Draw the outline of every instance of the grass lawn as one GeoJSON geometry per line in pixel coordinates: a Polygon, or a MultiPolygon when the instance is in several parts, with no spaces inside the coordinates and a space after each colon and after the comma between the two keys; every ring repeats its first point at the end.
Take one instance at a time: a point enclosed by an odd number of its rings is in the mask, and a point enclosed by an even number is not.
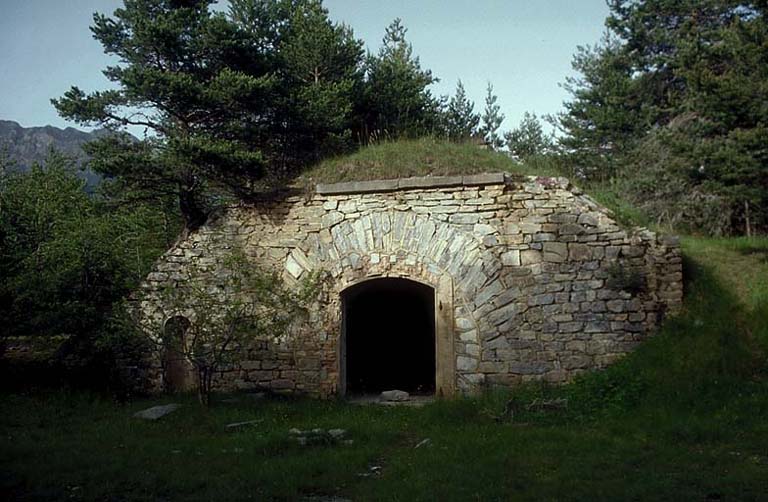
{"type": "Polygon", "coordinates": [[[683,241],[686,258],[686,310],[638,350],[606,371],[588,374],[568,386],[556,388],[533,386],[517,389],[513,395],[521,410],[511,418],[497,420],[511,394],[497,390],[477,398],[434,403],[423,408],[392,408],[307,400],[257,400],[244,396],[220,396],[212,409],[203,411],[191,398],[159,398],[122,405],[82,393],[51,392],[5,393],[0,404],[0,497],[9,500],[294,500],[336,496],[354,500],[765,500],[768,495],[768,392],[766,349],[768,338],[768,239],[687,239],[683,241]],[[351,443],[300,445],[287,433],[292,428],[344,428],[351,443]],[[172,401],[183,402],[184,408],[154,423],[130,417],[137,409],[172,401]],[[568,409],[557,412],[526,412],[524,406],[535,398],[568,397],[568,409]],[[255,425],[228,432],[226,423],[258,419],[255,425]]]}

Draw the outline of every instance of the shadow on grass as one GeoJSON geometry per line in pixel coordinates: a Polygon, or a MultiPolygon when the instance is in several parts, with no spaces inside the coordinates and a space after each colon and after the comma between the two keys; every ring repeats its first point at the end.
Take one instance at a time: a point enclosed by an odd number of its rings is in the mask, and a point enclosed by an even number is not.
{"type": "Polygon", "coordinates": [[[730,247],[743,255],[754,256],[762,263],[768,263],[768,237],[741,237],[739,238],[729,239],[728,242],[730,247]]]}
{"type": "Polygon", "coordinates": [[[768,304],[763,304],[756,310],[746,309],[732,293],[718,281],[711,267],[687,257],[684,261],[685,289],[685,309],[680,315],[667,319],[660,331],[619,362],[603,370],[582,374],[571,384],[558,388],[538,384],[514,391],[514,396],[523,403],[539,399],[568,398],[568,409],[562,415],[521,413],[516,420],[553,424],[571,421],[588,422],[601,420],[608,416],[619,418],[644,410],[676,414],[681,417],[693,412],[708,412],[743,398],[746,392],[766,392],[763,380],[767,369],[765,360],[768,319],[768,304]]]}

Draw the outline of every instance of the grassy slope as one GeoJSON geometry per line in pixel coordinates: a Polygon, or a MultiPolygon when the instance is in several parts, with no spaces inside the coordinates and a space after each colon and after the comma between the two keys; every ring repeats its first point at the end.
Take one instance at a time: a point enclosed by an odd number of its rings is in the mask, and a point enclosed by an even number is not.
{"type": "Polygon", "coordinates": [[[768,494],[768,396],[765,350],[768,330],[768,239],[719,240],[686,238],[683,243],[686,256],[687,290],[686,311],[630,356],[604,372],[590,374],[563,388],[530,387],[516,390],[515,399],[522,405],[538,397],[568,396],[570,405],[565,412],[551,414],[520,412],[511,420],[495,421],[509,396],[499,391],[479,398],[437,403],[422,409],[363,407],[334,402],[284,401],[221,403],[207,413],[187,399],[184,410],[154,424],[129,418],[133,411],[168,399],[138,402],[123,406],[81,395],[4,395],[0,404],[0,495],[33,500],[102,500],[119,494],[118,500],[238,500],[295,499],[310,495],[341,495],[355,500],[586,499],[698,500],[710,499],[757,500],[768,494]],[[340,427],[348,429],[354,444],[301,447],[289,440],[289,428],[340,427]],[[224,423],[257,419],[259,424],[239,432],[224,432],[224,423]],[[382,467],[380,475],[365,476],[373,465],[382,467]],[[424,438],[432,439],[428,446],[413,448],[424,438]]]}
{"type": "Polygon", "coordinates": [[[327,160],[317,165],[305,173],[302,178],[305,183],[329,183],[378,179],[389,179],[414,176],[468,174],[492,172],[507,172],[521,174],[554,175],[554,171],[539,166],[528,168],[513,161],[505,154],[482,149],[473,144],[459,144],[427,138],[391,142],[385,142],[361,149],[352,154],[327,160]]]}

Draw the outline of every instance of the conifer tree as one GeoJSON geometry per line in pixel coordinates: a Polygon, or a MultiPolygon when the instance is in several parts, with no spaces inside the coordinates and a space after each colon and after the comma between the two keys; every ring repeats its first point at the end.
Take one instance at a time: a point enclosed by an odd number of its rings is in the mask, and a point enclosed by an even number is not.
{"type": "Polygon", "coordinates": [[[123,136],[111,136],[90,145],[94,168],[105,175],[120,177],[134,195],[147,198],[176,197],[188,230],[205,222],[211,193],[244,195],[257,183],[282,177],[304,161],[316,157],[343,135],[351,115],[351,92],[362,57],[360,41],[354,40],[349,29],[331,24],[319,0],[233,0],[229,15],[211,12],[212,0],[125,0],[124,7],[116,10],[112,17],[95,13],[92,32],[106,52],[120,61],[103,71],[116,88],[88,94],[74,86],[61,98],[52,101],[62,116],[86,124],[118,129],[128,125],[145,127],[146,136],[137,142],[123,136]]]}
{"type": "Polygon", "coordinates": [[[517,128],[510,131],[505,134],[505,138],[510,154],[514,157],[518,159],[524,160],[537,155],[543,155],[550,152],[552,146],[552,142],[550,138],[544,131],[541,123],[535,113],[525,112],[523,118],[517,128]]]}
{"type": "MultiPolygon", "coordinates": [[[[331,22],[321,0],[233,0],[230,4],[230,16],[239,28],[253,35],[254,40],[266,45],[274,61],[274,73],[278,81],[272,102],[276,115],[270,126],[269,138],[263,148],[274,170],[284,170],[316,160],[326,154],[339,152],[350,145],[354,95],[359,92],[363,74],[363,56],[362,41],[357,40],[349,27],[331,22]]],[[[252,71],[257,73],[261,70],[256,67],[252,71]]]]}
{"type": "Polygon", "coordinates": [[[492,150],[497,150],[504,146],[504,141],[498,132],[501,125],[505,117],[500,112],[500,107],[497,103],[498,97],[493,92],[493,85],[489,82],[487,86],[487,91],[485,101],[485,108],[482,117],[482,123],[480,131],[486,143],[492,150]]]}
{"type": "Polygon", "coordinates": [[[427,87],[438,81],[428,69],[422,69],[419,58],[413,55],[413,48],[406,38],[407,30],[398,17],[386,29],[381,48],[376,56],[369,55],[366,64],[366,80],[359,108],[361,119],[360,136],[364,143],[370,135],[382,135],[396,138],[402,136],[416,136],[431,132],[435,128],[438,118],[438,103],[427,87]]]}
{"type": "Polygon", "coordinates": [[[448,103],[446,111],[447,134],[450,139],[454,141],[466,141],[473,137],[477,132],[480,118],[474,111],[474,103],[467,96],[463,84],[460,79],[457,84],[456,91],[454,95],[448,103]]]}
{"type": "Polygon", "coordinates": [[[768,100],[768,27],[765,2],[730,0],[610,0],[607,22],[611,41],[594,50],[580,51],[573,61],[581,76],[566,83],[572,97],[558,123],[564,133],[560,143],[572,162],[581,165],[585,174],[602,178],[627,178],[624,184],[631,196],[658,221],[675,221],[709,233],[752,232],[757,228],[768,229],[768,154],[766,148],[768,113],[764,105],[768,100]]]}

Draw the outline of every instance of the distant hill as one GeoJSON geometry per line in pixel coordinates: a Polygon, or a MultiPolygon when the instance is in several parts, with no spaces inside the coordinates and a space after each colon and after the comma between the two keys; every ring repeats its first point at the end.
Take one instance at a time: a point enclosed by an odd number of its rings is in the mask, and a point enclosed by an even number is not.
{"type": "MultiPolygon", "coordinates": [[[[17,163],[18,167],[23,170],[29,169],[34,163],[43,161],[52,147],[78,160],[79,164],[88,159],[82,148],[83,144],[108,134],[108,130],[99,130],[91,132],[86,132],[70,127],[63,129],[51,126],[35,127],[26,128],[13,121],[0,120],[0,152],[4,152],[17,163]]],[[[100,180],[99,175],[87,170],[80,174],[87,181],[89,186],[95,186],[100,180]]]]}

